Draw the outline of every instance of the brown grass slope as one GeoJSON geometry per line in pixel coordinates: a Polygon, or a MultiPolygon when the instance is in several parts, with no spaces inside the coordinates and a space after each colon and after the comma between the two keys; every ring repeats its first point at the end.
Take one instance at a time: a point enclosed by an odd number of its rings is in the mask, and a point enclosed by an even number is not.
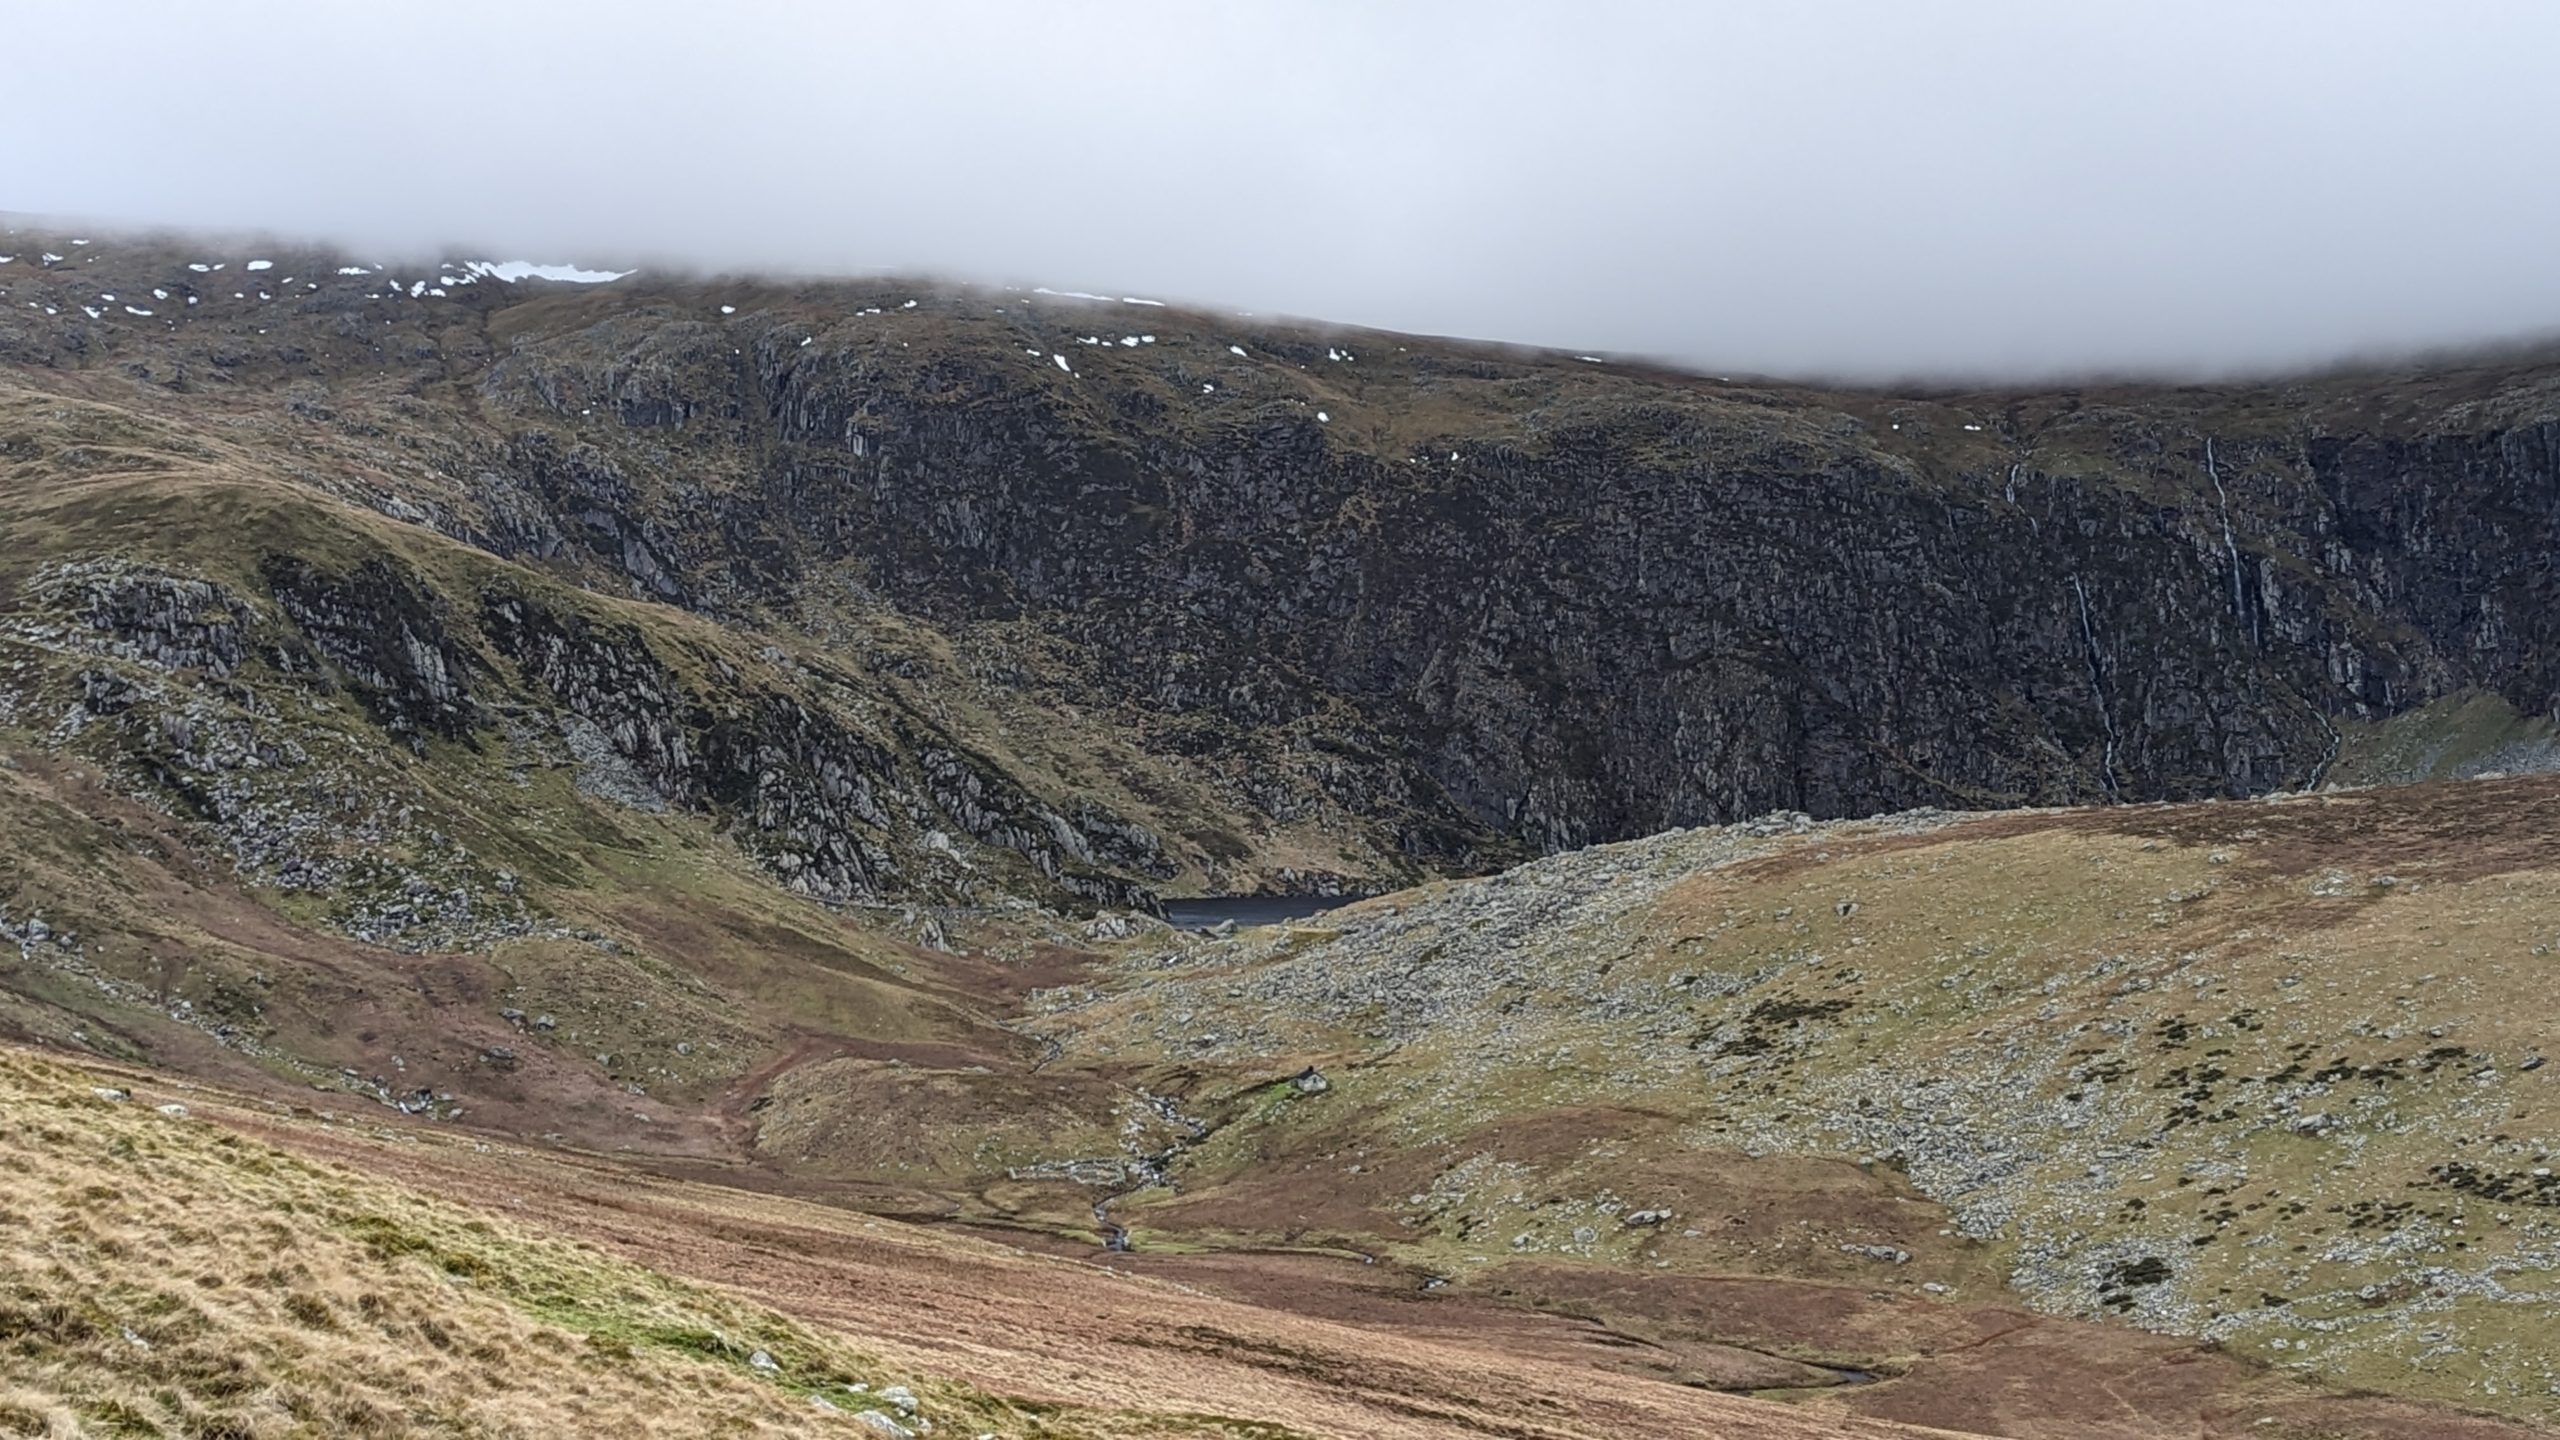
{"type": "MultiPolygon", "coordinates": [[[[1114,985],[1051,997],[1040,1025],[1074,1058],[1152,1063],[1209,1127],[1159,1186],[1120,1205],[1140,1241],[1370,1252],[1468,1291],[1589,1315],[1660,1342],[1703,1341],[1898,1373],[1892,1382],[1831,1392],[1836,1404],[1990,1427],[1986,1367],[2044,1368],[2039,1316],[2114,1320],[2213,1343],[2183,1391],[2154,1374],[2153,1423],[2203,1423],[2286,1393],[2274,1376],[2442,1399],[2547,1425],[2560,1416],[2560,1372],[2545,1321],[2560,1286],[2549,980],[2560,939],[2560,852],[2544,824],[2560,780],[2494,779],[2236,803],[1688,832],[1553,858],[1501,877],[1384,898],[1295,927],[1136,953],[1114,985]],[[1313,1063],[1329,1083],[1314,1095],[1277,1080],[1313,1063]]],[[[2071,1433],[2039,1389],[1996,1422],[2024,1433],[2071,1433]]],[[[2084,1363],[2103,1368],[2124,1342],[2076,1331],[2084,1363]]]]}
{"type": "Polygon", "coordinates": [[[841,1435],[888,1440],[900,1433],[1100,1440],[1147,1437],[1585,1437],[1719,1435],[1745,1440],[1890,1440],[1923,1432],[1646,1383],[1592,1384],[1574,1369],[1258,1310],[1170,1287],[850,1215],[431,1134],[391,1132],[357,1116],[298,1111],[140,1072],[98,1070],[7,1049],[0,1063],[0,1434],[109,1437],[841,1435]]]}
{"type": "MultiPolygon", "coordinates": [[[[137,1070],[107,1083],[195,1109],[185,1124],[13,1060],[12,1352],[33,1364],[6,1423],[116,1433],[676,1426],[691,1396],[722,1426],[806,1424],[810,1386],[902,1366],[987,1387],[935,1401],[1002,1425],[1218,1425],[1096,1412],[1198,1408],[1313,1434],[1821,1434],[1863,1415],[2021,1437],[2518,1435],[2553,1421],[2560,1258],[2545,1100],[2554,782],[2517,778],[2241,804],[1745,825],[1598,848],[1216,944],[1063,912],[1062,875],[1195,889],[1414,881],[1517,855],[1341,698],[1184,621],[1144,655],[1162,702],[1096,661],[1128,607],[949,593],[980,571],[747,522],[808,499],[817,527],[850,525],[868,433],[779,442],[762,378],[802,350],[899,405],[926,463],[1031,440],[1069,459],[993,474],[1008,505],[1069,474],[1086,520],[1275,588],[1278,548],[1230,543],[1176,464],[1131,483],[1132,457],[1272,446],[1352,485],[1336,514],[1256,491],[1272,528],[1358,547],[1421,518],[1467,517],[1492,485],[1609,431],[1595,464],[1734,505],[1804,475],[2043,546],[2068,515],[2002,496],[2002,474],[2196,539],[2216,597],[2229,543],[2188,443],[2214,433],[2255,573],[2353,655],[2394,656],[2385,704],[2340,691],[2335,777],[2394,778],[2546,766],[2551,729],[2328,580],[2290,538],[2314,441],[2346,436],[2394,464],[2525,470],[2559,410],[2548,356],[2268,385],[1919,396],[1734,383],[1474,347],[1160,311],[1124,346],[1088,308],[890,280],[833,286],[685,279],[400,296],[309,248],[273,249],[275,295],[175,239],[83,247],[0,280],[0,1036],[233,1087],[179,1095],[137,1070]],[[492,596],[559,614],[686,694],[706,736],[782,696],[913,774],[931,750],[959,756],[1012,813],[912,792],[859,823],[893,881],[819,904],[764,792],[718,804],[635,789],[489,620],[492,596]],[[472,725],[434,729],[430,665],[389,686],[315,649],[277,564],[374,597],[470,683],[472,725]],[[200,1119],[592,1242],[615,1261],[431,1206],[383,1246],[359,1215],[419,1203],[220,1142],[200,1119]],[[1033,858],[1087,802],[1157,838],[1162,862],[1033,858]],[[728,1343],[632,1338],[666,1316],[779,1339],[765,1373],[728,1343]],[[861,1215],[965,1224],[1050,1257],[861,1215]],[[490,1354],[447,1354],[426,1325],[488,1334],[490,1354]],[[1800,1411],[1744,1407],[1707,1389],[1784,1393],[1800,1411]],[[1097,1255],[1097,1202],[1138,1248],[1097,1255]],[[139,632],[116,606],[177,596],[139,632]]],[[[2037,794],[2099,795],[2108,763],[2071,648],[2068,687],[1972,717],[2036,730],[2037,794]]],[[[2540,664],[2538,580],[2467,609],[2522,697],[2540,664]]],[[[1854,760],[1970,806],[2030,794],[1943,780],[1950,753],[1885,745],[1854,760]]],[[[1563,587],[1609,504],[1522,543],[1563,587]]],[[[992,514],[960,495],[899,536],[982,542],[992,514]]],[[[1106,562],[1065,543],[1005,557],[1024,586],[1106,562]]],[[[2325,742],[2321,708],[2278,685],[2255,714],[2325,742]]],[[[2439,554],[2508,542],[2527,517],[2488,508],[2439,554]]],[[[1856,517],[1819,495],[1804,545],[1856,517]]],[[[1434,662],[1413,703],[1474,686],[1434,662]]]]}

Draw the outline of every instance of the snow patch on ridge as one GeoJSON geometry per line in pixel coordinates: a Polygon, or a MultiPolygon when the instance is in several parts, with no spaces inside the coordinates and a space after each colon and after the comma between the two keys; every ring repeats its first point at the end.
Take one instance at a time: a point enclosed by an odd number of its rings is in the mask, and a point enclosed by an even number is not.
{"type": "Polygon", "coordinates": [[[477,278],[484,277],[510,283],[532,278],[561,282],[586,284],[607,283],[624,278],[635,271],[592,270],[564,264],[547,264],[515,260],[502,262],[476,261],[463,262],[458,268],[477,278]]]}
{"type": "Polygon", "coordinates": [[[1055,290],[1048,287],[1035,287],[1030,293],[1038,296],[1108,303],[1118,303],[1163,308],[1167,302],[1139,297],[1121,296],[1117,297],[1089,292],[1055,290]]]}

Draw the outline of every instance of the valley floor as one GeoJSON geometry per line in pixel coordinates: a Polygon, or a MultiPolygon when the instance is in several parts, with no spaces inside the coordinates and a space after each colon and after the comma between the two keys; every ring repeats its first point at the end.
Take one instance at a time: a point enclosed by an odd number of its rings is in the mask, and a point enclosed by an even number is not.
{"type": "MultiPolygon", "coordinates": [[[[441,1433],[483,1435],[895,1434],[858,1420],[864,1409],[910,1427],[915,1415],[868,1401],[902,1384],[942,1434],[1090,1437],[1734,1437],[1738,1440],[1886,1440],[1932,1434],[2505,1440],[2542,1432],[2509,1420],[2311,1390],[2173,1340],[2000,1309],[1896,1316],[1905,1331],[1937,1330],[1916,1376],[1756,1400],[1629,1373],[1671,1357],[1589,1314],[1627,1298],[1594,1274],[1586,1307],[1534,1309],[1481,1295],[1424,1293],[1407,1271],[1340,1258],[1250,1253],[1109,1254],[871,1216],[825,1204],[652,1172],[645,1161],[515,1146],[424,1122],[332,1109],[13,1048],[0,1051],[0,1246],[1,1434],[254,1436],[441,1433]]],[[[1769,1332],[1830,1325],[1872,1344],[1884,1295],[1738,1276],[1707,1291],[1769,1332]]],[[[1781,1381],[1790,1362],[1736,1348],[1714,1358],[1728,1387],[1781,1381]]]]}
{"type": "Polygon", "coordinates": [[[249,1436],[370,1434],[559,1435],[840,1434],[895,1440],[861,1411],[920,1432],[1015,1436],[1460,1437],[1732,1436],[1740,1440],[1890,1440],[1922,1431],[1657,1383],[1604,1380],[1579,1365],[1450,1328],[1360,1325],[1223,1299],[1206,1287],[721,1186],[664,1179],[596,1156],[544,1154],[372,1115],[317,1111],[159,1076],[0,1050],[0,1207],[9,1222],[0,1243],[0,1434],[249,1436]],[[897,1384],[920,1398],[908,1408],[881,1399],[897,1384]]]}
{"type": "Polygon", "coordinates": [[[2257,385],[1900,396],[1721,381],[1404,337],[1362,338],[1161,307],[1114,345],[1083,302],[874,279],[803,285],[645,275],[587,289],[171,237],[41,237],[25,231],[0,304],[0,1436],[797,1435],[1877,1439],[1952,1432],[2029,1440],[2511,1440],[2560,1426],[2560,1065],[2549,1065],[2560,903],[2548,565],[2560,370],[2550,354],[2257,385]],[[1298,913],[1200,934],[1153,919],[1169,898],[1251,893],[1298,913]],[[1312,915],[1295,897],[1390,891],[1312,915]]]}

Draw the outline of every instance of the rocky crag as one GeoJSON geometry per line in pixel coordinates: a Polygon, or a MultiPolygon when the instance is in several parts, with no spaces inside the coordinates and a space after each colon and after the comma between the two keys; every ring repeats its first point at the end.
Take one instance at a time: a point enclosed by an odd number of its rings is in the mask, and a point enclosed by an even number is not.
{"type": "MultiPolygon", "coordinates": [[[[219,413],[226,458],[555,577],[845,653],[883,615],[960,644],[976,682],[1125,732],[1150,766],[1198,772],[1222,794],[1226,836],[1154,836],[1178,867],[1277,888],[1329,874],[1370,883],[1783,808],[1831,818],[1889,811],[2255,794],[2316,784],[2369,728],[2440,699],[2487,695],[2523,717],[2549,717],[2556,687],[2548,552],[2560,498],[2560,369],[2537,357],[2251,385],[1910,394],[1745,383],[1382,334],[1328,332],[1141,304],[889,282],[807,285],[636,275],[594,286],[501,281],[454,261],[377,267],[306,247],[94,239],[18,231],[0,276],[0,359],[27,407],[70,396],[190,428],[219,413]],[[1259,837],[1295,825],[1337,838],[1280,848],[1259,837]]],[[[116,468],[114,451],[13,425],[7,445],[22,484],[116,468]]],[[[879,857],[818,855],[796,850],[820,890],[860,888],[879,857]]],[[[450,708],[381,716],[394,729],[454,722],[450,708]]],[[[478,617],[479,596],[442,596],[455,615],[478,617]]],[[[1085,862],[1065,840],[1045,869],[1085,862]]]]}
{"type": "MultiPolygon", "coordinates": [[[[462,1130],[617,1162],[1080,1249],[1291,1315],[1439,1325],[1636,1388],[1772,1390],[1884,1419],[2016,1435],[2510,1436],[2548,1423],[2559,1374],[2533,1326],[2557,1271],[2537,964],[2554,943],[2544,777],[2341,794],[2370,781],[2555,768],[2552,577],[2560,364],[2537,356],[2251,385],[1928,394],[1816,389],[1044,293],[640,275],[572,285],[460,260],[387,266],[298,245],[17,231],[0,251],[0,1036],[277,1095],[350,1094],[398,1136],[462,1130]],[[1169,894],[1397,891],[1309,923],[1184,939],[1147,914],[1169,894]]],[[[1197,1326],[1159,1342],[1326,1387],[1338,1361],[1197,1326]]]]}

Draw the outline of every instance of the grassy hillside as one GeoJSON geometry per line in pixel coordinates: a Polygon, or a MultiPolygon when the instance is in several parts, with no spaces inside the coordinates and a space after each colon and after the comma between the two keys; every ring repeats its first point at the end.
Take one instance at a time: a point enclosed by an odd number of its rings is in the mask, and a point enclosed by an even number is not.
{"type": "Polygon", "coordinates": [[[2017,1437],[2507,1438],[2560,1425],[2560,1361],[2540,1323],[2560,1291],[2560,1151],[2544,1095],[2554,884],[2548,490],[2560,459],[2560,373],[2545,355],[2257,384],[1918,395],[1713,380],[1561,356],[886,278],[830,285],[651,275],[597,289],[499,281],[168,237],[18,245],[0,269],[0,1042],[1,1127],[2,1433],[802,1433],[906,1378],[940,1435],[1895,1435],[1898,1423],[2017,1437]],[[1246,890],[1386,892],[1309,922],[1202,938],[1149,918],[1156,895],[1246,890]]]}
{"type": "MultiPolygon", "coordinates": [[[[250,1104],[125,1071],[93,1077],[142,1101],[98,1102],[79,1076],[33,1064],[12,1117],[66,1109],[163,1136],[169,1100],[301,1150],[482,1205],[506,1196],[574,1234],[625,1237],[641,1262],[820,1307],[895,1288],[903,1345],[1006,1330],[1100,1277],[1087,1258],[1252,1311],[1068,1359],[963,1371],[1004,1392],[1116,1406],[1131,1352],[1298,1376],[1308,1405],[1357,1372],[1301,1353],[1313,1334],[1366,1354],[1391,1336],[1431,1338],[1589,1404],[1698,1387],[1791,1397],[1816,1409],[2018,1436],[2170,1436],[2225,1422],[2277,1437],[2519,1434],[2442,1402],[2546,1420],[2534,1265],[2549,1239],[2535,1206],[2535,947],[2552,940],[2539,813],[2553,782],[2512,779],[2219,806],[1899,819],[1826,828],[1787,818],[1562,856],[1483,881],[1451,882],[1233,940],[981,923],[958,956],[883,938],[744,871],[700,862],[682,888],[608,891],[643,947],[510,941],[479,957],[363,947],[265,905],[188,847],[185,830],[34,754],[1,772],[18,875],[59,919],[0,959],[19,1030],[279,1096],[250,1104]],[[935,1221],[1057,1254],[1063,1269],[936,1281],[940,1240],[912,1242],[819,1283],[807,1234],[861,1233],[863,1209],[935,1221]],[[955,1319],[937,1293],[1041,1296],[955,1319]],[[1096,1202],[1136,1248],[1097,1251],[1096,1202]]],[[[78,1148],[24,1166],[76,1191],[96,1162],[78,1148]]],[[[1437,1351],[1374,1382],[1396,1395],[1458,1359],[1437,1351]]],[[[89,1120],[20,1133],[41,1148],[79,1142],[89,1120]]],[[[218,1171],[180,1184],[221,1200],[244,1182],[218,1171]]],[[[875,1333],[862,1303],[822,1315],[875,1333]]]]}
{"type": "Polygon", "coordinates": [[[1552,1388],[1571,1371],[1310,1323],[845,1214],[397,1131],[354,1116],[251,1102],[220,1091],[0,1051],[0,1434],[43,1436],[782,1436],[1293,1440],[1311,1435],[1558,1437],[1710,1433],[1760,1440],[1894,1440],[1919,1433],[1676,1390],[1564,1398],[1552,1388]]]}
{"type": "MultiPolygon", "coordinates": [[[[1121,1202],[1137,1233],[1371,1251],[1462,1286],[1629,1307],[1666,1329],[1727,1340],[1756,1329],[1805,1358],[1841,1364],[1907,1343],[1881,1324],[1852,1352],[1838,1331],[1717,1313],[1735,1275],[1858,1287],[1887,1315],[2018,1297],[2047,1315],[2121,1319],[2324,1382],[2442,1398],[2544,1421],[2560,1417],[2560,1372],[2541,1323],[2560,1282],[2560,1199],[2546,981],[2560,934],[2560,858],[2542,824],[2560,781],[2478,781],[2251,802],[1690,832],[1552,858],[1502,876],[1373,901],[1307,924],[1133,956],[1117,983],[1051,1000],[1040,1025],[1074,1056],[1147,1061],[1211,1128],[1171,1164],[1171,1184],[1121,1202]],[[1325,1083],[1312,1094],[1285,1079],[1310,1065],[1325,1083]]],[[[1905,1357],[1921,1377],[1939,1340],[1905,1357]]]]}
{"type": "Polygon", "coordinates": [[[859,1417],[867,1409],[914,1428],[916,1414],[962,1434],[1244,1434],[1211,1426],[1094,1423],[1026,1413],[968,1388],[907,1375],[912,1404],[878,1398],[896,1373],[848,1342],[730,1296],[670,1279],[580,1246],[263,1145],[195,1118],[179,1099],[148,1105],[107,1079],[12,1051],[0,1057],[5,1241],[0,1241],[0,1348],[9,1355],[0,1430],[15,1434],[240,1436],[327,1435],[891,1435],[859,1417]]]}

